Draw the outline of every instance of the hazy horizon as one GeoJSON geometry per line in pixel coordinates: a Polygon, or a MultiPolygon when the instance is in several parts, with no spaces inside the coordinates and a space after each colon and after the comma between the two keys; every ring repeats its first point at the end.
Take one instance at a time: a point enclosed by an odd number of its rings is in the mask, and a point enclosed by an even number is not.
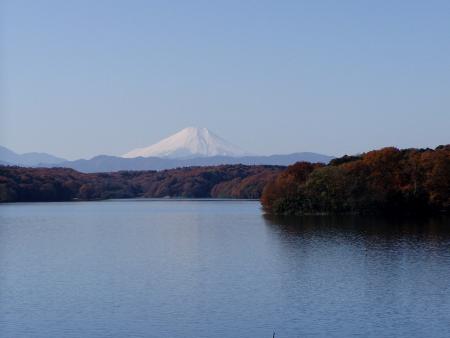
{"type": "Polygon", "coordinates": [[[450,1],[418,1],[362,3],[354,0],[343,3],[283,1],[209,3],[205,2],[81,1],[4,1],[1,6],[0,85],[0,144],[18,153],[45,152],[68,159],[89,158],[98,154],[121,155],[132,149],[150,145],[188,126],[204,127],[251,153],[266,155],[308,151],[336,156],[358,153],[387,146],[407,147],[432,147],[449,142],[450,111],[450,21],[450,1]]]}

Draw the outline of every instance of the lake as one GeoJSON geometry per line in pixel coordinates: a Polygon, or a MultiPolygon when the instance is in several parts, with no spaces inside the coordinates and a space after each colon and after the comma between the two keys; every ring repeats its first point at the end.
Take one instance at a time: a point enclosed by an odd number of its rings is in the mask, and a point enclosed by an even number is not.
{"type": "Polygon", "coordinates": [[[247,337],[270,338],[275,330],[277,338],[298,337],[448,337],[450,330],[450,222],[448,218],[418,219],[391,219],[355,217],[312,217],[284,218],[264,216],[257,201],[165,200],[113,200],[96,202],[0,204],[0,336],[5,338],[118,337],[247,337]]]}

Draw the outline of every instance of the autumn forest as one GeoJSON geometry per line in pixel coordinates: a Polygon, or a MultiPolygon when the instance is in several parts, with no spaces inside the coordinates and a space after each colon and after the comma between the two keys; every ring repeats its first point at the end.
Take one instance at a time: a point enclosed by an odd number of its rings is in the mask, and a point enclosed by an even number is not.
{"type": "Polygon", "coordinates": [[[407,149],[385,148],[354,156],[346,156],[332,160],[328,165],[305,162],[300,162],[288,167],[254,165],[227,165],[183,168],[159,171],[125,171],[88,174],[65,168],[29,168],[6,166],[0,167],[0,202],[95,200],[101,199],[150,197],[155,198],[173,197],[184,198],[229,198],[260,199],[264,210],[268,213],[286,215],[352,213],[368,214],[379,213],[448,213],[450,209],[450,144],[432,149],[407,149]]]}

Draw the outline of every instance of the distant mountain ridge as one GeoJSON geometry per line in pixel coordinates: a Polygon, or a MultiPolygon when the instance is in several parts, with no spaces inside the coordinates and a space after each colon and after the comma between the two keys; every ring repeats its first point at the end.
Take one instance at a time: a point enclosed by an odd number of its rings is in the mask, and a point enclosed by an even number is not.
{"type": "Polygon", "coordinates": [[[240,148],[225,140],[205,128],[188,127],[150,146],[132,150],[121,156],[98,155],[90,159],[67,160],[44,153],[29,153],[20,155],[0,145],[0,165],[12,165],[38,167],[62,167],[71,168],[84,173],[107,172],[126,170],[161,170],[197,166],[210,166],[240,164],[249,165],[266,165],[287,166],[301,161],[327,163],[335,157],[309,152],[304,152],[282,155],[261,156],[251,155],[240,148]]]}
{"type": "Polygon", "coordinates": [[[208,156],[178,159],[173,158],[147,157],[125,158],[116,156],[100,155],[94,157],[90,159],[82,159],[70,161],[45,153],[34,153],[18,154],[4,147],[0,146],[0,165],[13,165],[27,167],[63,167],[70,168],[87,173],[120,171],[123,170],[163,170],[183,167],[200,166],[210,166],[226,164],[265,165],[273,165],[286,166],[301,161],[327,163],[335,157],[311,152],[304,152],[282,155],[258,156],[244,156],[240,157],[224,156],[208,156]]]}
{"type": "Polygon", "coordinates": [[[302,152],[285,155],[257,156],[229,157],[231,156],[221,156],[201,157],[185,159],[177,159],[153,157],[124,158],[114,156],[100,155],[88,160],[84,159],[63,162],[56,165],[48,164],[40,165],[44,167],[54,166],[71,168],[84,173],[107,172],[126,170],[161,170],[197,166],[212,166],[226,164],[265,165],[275,165],[286,166],[301,161],[327,163],[335,157],[309,152],[302,152]]]}
{"type": "Polygon", "coordinates": [[[208,128],[188,127],[158,142],[147,147],[134,149],[121,156],[125,158],[148,157],[172,158],[181,159],[199,157],[224,156],[238,157],[248,155],[245,151],[208,130],[208,128]]]}
{"type": "Polygon", "coordinates": [[[4,165],[34,166],[37,166],[44,163],[59,164],[59,163],[67,161],[66,159],[60,158],[46,153],[34,152],[19,154],[5,147],[0,146],[0,163],[4,165]]]}

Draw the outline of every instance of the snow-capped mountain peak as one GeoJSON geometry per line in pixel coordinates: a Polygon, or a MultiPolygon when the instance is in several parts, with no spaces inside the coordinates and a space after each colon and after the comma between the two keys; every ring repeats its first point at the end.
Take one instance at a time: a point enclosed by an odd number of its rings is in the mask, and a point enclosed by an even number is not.
{"type": "Polygon", "coordinates": [[[135,149],[121,156],[126,158],[145,157],[187,158],[198,157],[223,156],[230,156],[234,157],[245,156],[246,152],[211,132],[206,128],[188,127],[154,144],[147,147],[135,149]]]}

